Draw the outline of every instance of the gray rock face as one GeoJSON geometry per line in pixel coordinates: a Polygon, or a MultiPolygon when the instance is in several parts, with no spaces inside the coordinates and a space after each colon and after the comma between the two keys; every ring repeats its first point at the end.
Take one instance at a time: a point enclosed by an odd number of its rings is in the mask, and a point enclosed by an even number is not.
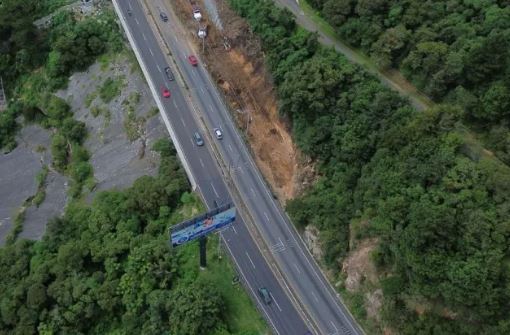
{"type": "MultiPolygon", "coordinates": [[[[128,187],[138,178],[143,175],[156,175],[160,157],[150,150],[154,141],[168,135],[158,113],[154,113],[155,104],[144,79],[137,71],[131,71],[132,66],[125,56],[120,56],[110,64],[95,63],[85,72],[75,74],[70,78],[68,87],[64,90],[58,91],[56,95],[66,100],[71,106],[75,118],[86,123],[88,136],[84,144],[91,154],[90,162],[93,166],[96,185],[92,192],[84,194],[89,202],[98,191],[113,189],[120,189],[128,187]],[[105,104],[97,95],[87,107],[86,99],[93,94],[97,94],[102,84],[108,78],[122,78],[125,84],[121,90],[121,94],[105,104]],[[126,131],[128,123],[136,125],[136,139],[132,137],[128,138],[126,131]],[[134,94],[139,95],[138,101],[132,102],[130,109],[124,101],[134,94]],[[102,112],[95,118],[90,111],[93,107],[100,108],[102,112]]],[[[24,127],[18,137],[18,147],[10,153],[0,156],[0,245],[4,243],[7,235],[12,228],[15,215],[26,199],[34,196],[37,191],[36,176],[45,164],[51,166],[51,156],[50,152],[51,136],[49,131],[35,125],[24,127]]],[[[21,238],[40,239],[44,234],[47,222],[53,217],[61,215],[68,201],[68,181],[66,177],[50,169],[45,183],[46,197],[40,206],[30,205],[26,210],[21,238]]]]}

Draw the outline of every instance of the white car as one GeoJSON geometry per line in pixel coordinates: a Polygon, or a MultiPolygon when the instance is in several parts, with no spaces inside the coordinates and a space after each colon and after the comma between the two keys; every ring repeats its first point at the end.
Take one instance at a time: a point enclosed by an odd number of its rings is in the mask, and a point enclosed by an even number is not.
{"type": "Polygon", "coordinates": [[[217,139],[222,139],[223,137],[223,135],[221,129],[217,128],[214,128],[214,132],[217,139]]]}

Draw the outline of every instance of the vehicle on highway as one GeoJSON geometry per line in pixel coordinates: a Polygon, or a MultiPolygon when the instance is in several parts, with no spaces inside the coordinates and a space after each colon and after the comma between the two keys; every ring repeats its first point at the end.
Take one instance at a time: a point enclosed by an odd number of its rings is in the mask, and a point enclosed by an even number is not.
{"type": "Polygon", "coordinates": [[[162,21],[166,22],[168,21],[168,17],[167,16],[164,12],[160,12],[160,17],[162,21]]]}
{"type": "Polygon", "coordinates": [[[271,296],[267,288],[263,287],[262,287],[258,289],[259,294],[261,298],[264,302],[267,305],[271,304],[272,300],[271,296]]]}
{"type": "Polygon", "coordinates": [[[161,89],[162,91],[162,96],[165,98],[170,98],[171,94],[169,90],[167,90],[169,89],[163,86],[161,89]]]}
{"type": "Polygon", "coordinates": [[[174,76],[170,68],[171,67],[165,67],[165,70],[164,68],[167,77],[169,81],[173,81],[174,80],[174,76]]]}
{"type": "Polygon", "coordinates": [[[222,132],[220,128],[214,128],[214,132],[217,139],[221,140],[223,137],[223,136],[222,132]]]}
{"type": "Polygon", "coordinates": [[[196,56],[193,55],[189,55],[188,58],[189,63],[193,66],[197,66],[198,64],[198,60],[197,60],[196,56]]]}
{"type": "Polygon", "coordinates": [[[127,12],[129,16],[132,16],[132,12],[131,9],[128,9],[127,12]]]}
{"type": "Polygon", "coordinates": [[[204,144],[204,142],[200,134],[198,133],[200,132],[195,132],[193,136],[196,144],[198,146],[203,146],[204,144]]]}

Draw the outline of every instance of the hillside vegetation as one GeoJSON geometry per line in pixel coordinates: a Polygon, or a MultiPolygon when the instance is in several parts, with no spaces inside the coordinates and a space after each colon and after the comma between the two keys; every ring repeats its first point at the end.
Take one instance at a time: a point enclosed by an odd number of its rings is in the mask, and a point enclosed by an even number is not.
{"type": "MultiPolygon", "coordinates": [[[[245,18],[262,41],[268,65],[277,87],[281,114],[292,121],[294,139],[302,150],[318,162],[322,178],[301,197],[290,202],[287,208],[295,223],[301,226],[312,224],[320,229],[326,263],[330,268],[338,270],[339,264],[351,248],[350,241],[371,237],[377,238],[378,247],[372,257],[379,270],[384,299],[380,329],[387,326],[401,334],[510,334],[510,320],[507,312],[510,307],[510,249],[510,172],[507,166],[492,157],[473,140],[462,124],[464,116],[460,108],[444,105],[419,113],[412,109],[407,101],[385,87],[374,78],[332,50],[319,46],[316,36],[297,27],[290,13],[277,7],[269,0],[230,0],[231,7],[245,18]],[[424,301],[429,307],[416,311],[409,301],[424,301]]],[[[373,8],[370,1],[362,1],[367,6],[373,8]]],[[[490,72],[496,77],[502,73],[490,72]]]]}
{"type": "Polygon", "coordinates": [[[422,1],[410,0],[308,0],[334,28],[343,39],[367,52],[381,68],[399,68],[407,78],[435,100],[457,104],[463,108],[463,117],[473,128],[482,133],[484,141],[501,159],[510,165],[510,2],[506,0],[493,0],[473,1],[453,0],[449,1],[433,0],[422,1]]]}
{"type": "Polygon", "coordinates": [[[189,185],[175,155],[175,151],[168,140],[160,140],[154,147],[162,156],[158,177],[145,176],[138,179],[131,188],[124,191],[101,192],[90,206],[75,202],[67,208],[63,217],[52,220],[42,241],[34,242],[23,240],[0,249],[0,270],[2,274],[0,281],[0,334],[133,334],[226,335],[233,334],[254,335],[262,321],[250,315],[248,319],[253,322],[232,330],[228,321],[236,315],[241,323],[247,320],[245,315],[252,307],[239,287],[233,287],[227,275],[231,272],[224,262],[210,261],[210,271],[198,271],[197,247],[192,245],[173,251],[169,248],[168,226],[187,218],[191,209],[196,211],[200,206],[188,192],[189,185]],[[232,307],[242,307],[244,311],[236,311],[232,307]]]}

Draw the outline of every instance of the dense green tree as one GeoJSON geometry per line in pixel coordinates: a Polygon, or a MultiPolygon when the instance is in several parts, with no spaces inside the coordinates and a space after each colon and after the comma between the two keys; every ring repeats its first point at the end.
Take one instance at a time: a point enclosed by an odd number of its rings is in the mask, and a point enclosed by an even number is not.
{"type": "MultiPolygon", "coordinates": [[[[311,2],[324,12],[328,9],[340,32],[378,57],[382,65],[402,66],[410,77],[439,99],[452,90],[447,99],[461,104],[463,109],[444,104],[417,114],[405,100],[382,86],[378,81],[331,50],[319,47],[307,50],[304,43],[291,43],[304,35],[301,30],[278,27],[269,18],[269,2],[265,0],[230,0],[236,10],[244,16],[261,38],[267,61],[277,84],[280,112],[291,120],[294,138],[300,149],[316,159],[320,177],[318,181],[301,196],[288,202],[287,209],[294,222],[301,227],[312,225],[319,229],[325,262],[335,270],[358,238],[375,237],[379,244],[373,258],[384,274],[391,274],[381,283],[385,296],[382,318],[401,334],[506,334],[508,323],[510,272],[508,267],[510,230],[510,170],[482,150],[466,135],[462,120],[477,118],[490,124],[507,116],[508,78],[504,77],[505,40],[507,23],[504,19],[506,11],[493,8],[485,15],[485,10],[497,1],[474,2],[410,1],[358,1],[316,0],[311,2]],[[424,300],[433,307],[418,315],[408,302],[424,300]],[[480,32],[485,18],[490,21],[491,31],[480,32]],[[482,59],[490,58],[489,53],[494,53],[494,64],[482,64],[482,59]],[[472,66],[473,73],[466,77],[472,66]]],[[[488,140],[497,151],[508,150],[508,124],[492,129],[488,140]]]]}

